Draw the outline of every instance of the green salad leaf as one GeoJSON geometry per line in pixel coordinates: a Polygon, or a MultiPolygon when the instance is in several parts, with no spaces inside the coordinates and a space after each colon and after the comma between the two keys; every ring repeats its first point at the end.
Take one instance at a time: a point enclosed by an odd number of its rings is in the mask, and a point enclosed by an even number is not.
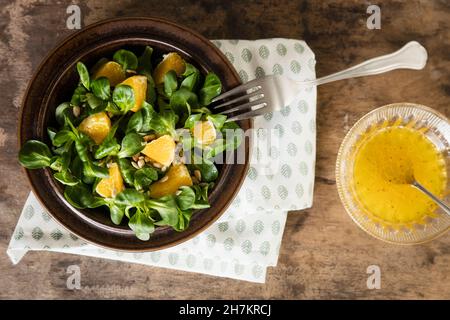
{"type": "Polygon", "coordinates": [[[105,204],[105,201],[101,198],[93,195],[90,189],[86,184],[82,183],[78,183],[78,184],[66,186],[64,193],[66,200],[73,206],[78,209],[93,208],[99,207],[105,204]]]}
{"type": "Polygon", "coordinates": [[[129,132],[123,139],[121,145],[120,151],[117,156],[120,158],[130,157],[140,152],[145,146],[143,139],[140,135],[134,132],[129,132]]]}
{"type": "Polygon", "coordinates": [[[116,195],[114,202],[119,205],[128,206],[137,206],[141,203],[146,200],[145,195],[137,190],[132,188],[128,188],[116,195]]]}
{"type": "Polygon", "coordinates": [[[185,122],[184,127],[189,129],[193,129],[195,124],[200,121],[201,121],[202,115],[203,114],[196,113],[198,114],[193,114],[188,117],[187,118],[185,122]]]}
{"type": "Polygon", "coordinates": [[[178,86],[177,76],[175,71],[173,70],[171,70],[165,74],[164,79],[164,92],[165,96],[170,98],[175,91],[177,90],[178,86]]]}
{"type": "Polygon", "coordinates": [[[204,160],[200,163],[194,163],[196,162],[195,160],[193,164],[189,164],[193,170],[199,170],[201,174],[202,180],[202,181],[207,182],[211,182],[215,181],[218,177],[219,172],[217,168],[213,162],[204,160]]]}
{"type": "Polygon", "coordinates": [[[138,59],[138,67],[137,71],[142,74],[146,75],[147,77],[151,77],[151,76],[153,69],[152,63],[151,59],[152,59],[153,50],[150,46],[146,46],[143,53],[142,54],[138,59]]]}
{"type": "Polygon", "coordinates": [[[226,121],[227,117],[226,115],[218,114],[209,114],[207,115],[206,116],[206,120],[208,120],[212,122],[217,130],[221,130],[226,121]]]}
{"type": "Polygon", "coordinates": [[[22,147],[19,153],[19,161],[21,165],[29,169],[36,169],[48,167],[52,161],[52,155],[50,150],[48,146],[42,142],[37,140],[28,140],[22,147]]]}
{"type": "Polygon", "coordinates": [[[89,72],[85,65],[81,62],[78,62],[76,66],[80,79],[80,81],[84,87],[88,90],[90,89],[90,81],[89,72]]]}
{"type": "Polygon", "coordinates": [[[113,203],[109,204],[107,204],[110,210],[110,216],[111,220],[114,224],[119,225],[122,221],[123,218],[125,214],[125,207],[123,206],[117,205],[113,203]]]}
{"type": "Polygon", "coordinates": [[[74,141],[76,138],[75,134],[70,130],[64,129],[59,131],[54,135],[54,136],[52,140],[53,145],[58,147],[64,144],[69,141],[74,141]]]}
{"type": "Polygon", "coordinates": [[[169,195],[156,199],[151,199],[146,201],[147,205],[158,212],[162,219],[156,223],[158,225],[164,225],[175,226],[178,222],[178,209],[177,204],[173,195],[169,195]]]}
{"type": "Polygon", "coordinates": [[[79,106],[83,103],[86,102],[86,93],[88,92],[86,88],[82,85],[79,85],[75,90],[73,94],[72,95],[70,103],[71,104],[75,106],[79,106]]]}
{"type": "Polygon", "coordinates": [[[129,160],[125,158],[120,158],[122,159],[118,159],[118,163],[122,176],[126,183],[130,185],[130,186],[134,186],[134,176],[137,169],[132,166],[130,160],[129,160]]]}
{"type": "Polygon", "coordinates": [[[54,178],[60,182],[65,185],[72,186],[74,186],[80,182],[78,179],[69,172],[67,171],[62,171],[54,174],[54,178]]]}
{"type": "Polygon", "coordinates": [[[124,114],[131,110],[134,106],[135,102],[135,98],[134,93],[131,87],[127,85],[119,85],[117,86],[116,86],[113,92],[112,98],[114,103],[119,107],[120,111],[124,114]]]}
{"type": "Polygon", "coordinates": [[[136,70],[138,65],[138,60],[136,56],[133,52],[123,49],[119,49],[121,50],[116,51],[114,55],[113,56],[113,60],[118,63],[122,66],[124,70],[136,70]]]}
{"type": "Polygon", "coordinates": [[[196,68],[191,64],[187,63],[186,65],[186,69],[183,75],[185,77],[182,82],[181,81],[180,87],[192,92],[197,88],[200,78],[200,73],[198,69],[196,68]]]}
{"type": "Polygon", "coordinates": [[[62,103],[56,108],[55,113],[55,117],[57,121],[60,126],[66,126],[68,121],[68,120],[73,121],[74,117],[72,107],[69,102],[64,102],[66,103],[62,103]]]}
{"type": "Polygon", "coordinates": [[[149,167],[143,167],[143,168],[136,170],[134,174],[134,181],[133,185],[139,190],[141,190],[150,186],[153,181],[157,181],[158,179],[158,173],[155,168],[149,167]]]}
{"type": "MultiPolygon", "coordinates": [[[[86,93],[86,101],[91,110],[96,110],[92,113],[97,113],[102,106],[103,105],[103,101],[92,93],[86,93]]],[[[88,113],[90,113],[89,110],[88,113]]]]}
{"type": "Polygon", "coordinates": [[[187,186],[184,186],[180,187],[180,193],[176,198],[178,205],[181,210],[187,210],[191,208],[195,203],[196,198],[195,197],[195,193],[193,189],[187,186]]]}
{"type": "Polygon", "coordinates": [[[58,130],[52,127],[48,127],[47,129],[47,133],[49,138],[53,145],[53,141],[55,136],[58,131],[58,130]]]}
{"type": "Polygon", "coordinates": [[[102,100],[107,100],[109,99],[111,94],[110,91],[110,85],[109,80],[105,77],[101,77],[92,81],[91,84],[92,93],[98,98],[102,100]]]}
{"type": "Polygon", "coordinates": [[[222,87],[221,82],[217,75],[213,73],[208,73],[206,77],[202,88],[200,89],[199,94],[199,101],[202,106],[206,106],[210,104],[212,99],[220,95],[222,87]]]}
{"type": "Polygon", "coordinates": [[[137,237],[141,240],[146,241],[150,239],[150,234],[154,232],[155,227],[153,222],[145,212],[137,211],[130,219],[128,224],[130,228],[134,231],[137,237]]]}
{"type": "Polygon", "coordinates": [[[108,156],[114,156],[118,154],[121,147],[118,143],[117,140],[116,136],[115,136],[121,120],[123,119],[121,117],[112,127],[108,134],[101,144],[98,147],[94,154],[95,159],[101,159],[108,156]]]}
{"type": "Polygon", "coordinates": [[[164,110],[158,113],[153,108],[150,104],[144,102],[142,109],[136,113],[140,112],[142,116],[142,123],[141,132],[147,132],[154,131],[161,135],[168,134],[176,136],[175,127],[178,120],[177,115],[173,111],[169,110],[164,110]]]}

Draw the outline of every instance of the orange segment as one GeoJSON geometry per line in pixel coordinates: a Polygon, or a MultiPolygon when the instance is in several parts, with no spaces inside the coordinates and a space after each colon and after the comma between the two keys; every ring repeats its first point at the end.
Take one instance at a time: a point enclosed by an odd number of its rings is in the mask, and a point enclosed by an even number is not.
{"type": "Polygon", "coordinates": [[[217,135],[216,132],[214,125],[211,121],[207,120],[208,121],[197,122],[192,129],[193,135],[199,143],[205,146],[212,144],[215,140],[217,135]]]}
{"type": "Polygon", "coordinates": [[[111,127],[111,120],[105,112],[100,112],[89,116],[83,120],[79,126],[79,130],[87,135],[92,139],[93,139],[96,144],[100,144],[106,137],[110,131],[111,127]]]}
{"type": "Polygon", "coordinates": [[[125,80],[126,77],[125,72],[121,66],[121,65],[116,62],[112,61],[109,61],[99,67],[97,71],[93,74],[93,79],[98,79],[96,78],[104,77],[108,78],[109,81],[111,86],[115,86],[121,82],[125,80]]]}
{"type": "Polygon", "coordinates": [[[174,154],[175,148],[175,143],[173,139],[170,135],[164,135],[154,140],[147,144],[141,152],[151,159],[151,161],[156,162],[162,165],[167,167],[173,162],[175,153],[174,154]]]}
{"type": "Polygon", "coordinates": [[[140,75],[135,75],[137,76],[132,76],[128,78],[124,81],[121,84],[130,86],[133,90],[135,98],[135,104],[131,111],[135,112],[141,109],[143,103],[146,97],[147,87],[147,77],[140,75]]]}
{"type": "Polygon", "coordinates": [[[182,186],[192,186],[192,180],[188,170],[184,164],[179,164],[171,167],[165,176],[168,179],[164,178],[152,184],[149,191],[152,198],[159,198],[168,195],[173,194],[182,186]]]}
{"type": "Polygon", "coordinates": [[[98,184],[96,188],[96,192],[103,197],[108,198],[113,198],[119,193],[124,190],[124,185],[122,176],[119,167],[116,163],[111,163],[109,169],[109,178],[103,178],[98,184]]]}
{"type": "Polygon", "coordinates": [[[164,76],[168,71],[173,70],[176,72],[177,76],[181,76],[184,72],[186,68],[185,62],[181,56],[175,52],[171,52],[165,56],[161,62],[157,65],[153,73],[153,78],[156,84],[160,84],[164,82],[164,76]]]}

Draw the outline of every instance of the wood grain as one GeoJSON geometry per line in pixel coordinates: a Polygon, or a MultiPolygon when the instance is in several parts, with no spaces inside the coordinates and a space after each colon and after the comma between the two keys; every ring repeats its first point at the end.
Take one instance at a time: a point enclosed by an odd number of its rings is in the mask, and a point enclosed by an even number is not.
{"type": "Polygon", "coordinates": [[[5,251],[29,189],[16,158],[17,148],[16,130],[19,103],[29,78],[48,50],[73,31],[66,29],[66,8],[72,1],[0,0],[0,84],[2,88],[0,126],[0,243],[1,257],[0,298],[61,298],[66,299],[105,298],[178,298],[217,299],[221,298],[340,299],[403,299],[407,298],[450,299],[450,237],[446,235],[430,243],[412,247],[401,247],[385,244],[365,234],[347,216],[339,200],[335,184],[334,172],[337,150],[347,130],[364,114],[376,107],[395,102],[410,101],[430,106],[450,116],[450,4],[447,0],[421,1],[378,1],[382,14],[381,30],[366,29],[366,9],[370,2],[362,1],[235,1],[165,1],[163,6],[157,1],[119,0],[112,7],[107,0],[87,0],[81,7],[84,25],[109,17],[152,15],[169,18],[195,29],[210,38],[231,38],[252,39],[276,37],[305,39],[317,56],[317,75],[326,75],[368,58],[393,51],[408,41],[417,40],[428,49],[430,59],[424,71],[396,71],[383,75],[329,84],[318,89],[317,157],[314,205],[312,209],[289,214],[278,266],[270,269],[264,285],[86,257],[38,252],[29,253],[18,266],[12,266],[5,251]],[[82,275],[82,289],[77,291],[66,290],[66,268],[72,264],[80,264],[82,275]],[[366,268],[373,264],[380,266],[382,274],[382,289],[368,291],[366,268]]]}

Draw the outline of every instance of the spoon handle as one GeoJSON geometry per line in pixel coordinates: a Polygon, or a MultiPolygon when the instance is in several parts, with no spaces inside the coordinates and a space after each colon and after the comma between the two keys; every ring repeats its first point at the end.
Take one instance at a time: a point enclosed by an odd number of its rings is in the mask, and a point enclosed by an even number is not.
{"type": "Polygon", "coordinates": [[[412,185],[428,196],[445,212],[449,215],[450,215],[450,207],[429,191],[419,183],[416,181],[414,181],[412,185]]]}

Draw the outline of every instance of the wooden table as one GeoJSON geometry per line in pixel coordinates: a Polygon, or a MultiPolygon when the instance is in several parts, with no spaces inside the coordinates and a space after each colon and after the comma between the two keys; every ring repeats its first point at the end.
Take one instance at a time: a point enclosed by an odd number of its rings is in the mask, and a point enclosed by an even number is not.
{"type": "Polygon", "coordinates": [[[72,1],[45,2],[35,0],[1,0],[0,25],[1,114],[0,119],[0,245],[2,254],[0,260],[0,298],[182,298],[217,299],[262,298],[297,299],[313,298],[354,299],[450,298],[450,238],[448,234],[430,243],[411,247],[402,247],[385,244],[367,235],[350,220],[341,204],[336,190],[334,170],[337,151],[346,132],[359,118],[372,109],[389,103],[407,101],[424,104],[450,116],[450,3],[446,1],[374,1],[381,6],[381,30],[369,30],[366,25],[368,3],[360,1],[256,1],[245,3],[241,1],[165,1],[163,6],[160,1],[119,0],[109,7],[107,0],[87,0],[81,7],[83,26],[110,17],[151,15],[169,18],[195,29],[209,38],[251,39],[281,37],[305,39],[316,55],[318,76],[326,75],[368,58],[393,51],[408,41],[417,40],[427,47],[430,59],[424,71],[397,71],[384,75],[332,83],[318,89],[317,154],[314,207],[308,210],[291,213],[288,218],[278,266],[269,270],[265,284],[256,284],[202,275],[72,255],[41,252],[28,253],[19,265],[12,266],[5,252],[24,202],[30,189],[17,161],[17,140],[16,131],[19,104],[28,80],[45,54],[59,41],[74,31],[66,29],[66,8],[72,1]],[[66,268],[73,264],[80,265],[82,290],[69,291],[66,287],[66,268]],[[378,265],[381,269],[381,290],[369,290],[366,285],[368,265],[378,265]]]}

